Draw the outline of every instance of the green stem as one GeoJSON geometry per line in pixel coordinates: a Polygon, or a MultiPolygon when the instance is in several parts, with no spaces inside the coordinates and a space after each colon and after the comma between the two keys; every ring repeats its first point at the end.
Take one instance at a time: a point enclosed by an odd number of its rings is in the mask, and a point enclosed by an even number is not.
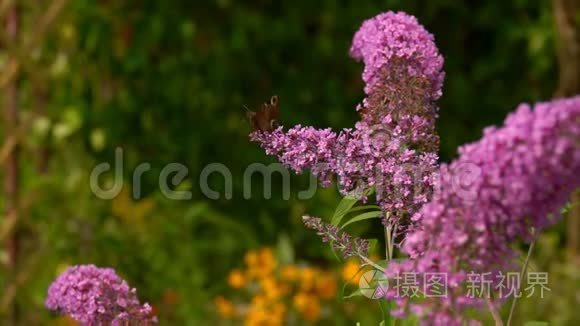
{"type": "Polygon", "coordinates": [[[391,245],[390,244],[390,230],[388,226],[385,226],[384,231],[385,235],[385,255],[387,263],[389,260],[390,262],[390,257],[392,256],[390,252],[391,245]]]}
{"type": "Polygon", "coordinates": [[[383,320],[383,326],[390,326],[391,318],[390,314],[391,306],[391,302],[386,300],[379,300],[379,305],[381,312],[383,320]]]}
{"type": "Polygon", "coordinates": [[[503,323],[498,311],[497,310],[493,305],[490,298],[488,296],[486,299],[486,304],[488,305],[488,309],[489,309],[496,326],[503,326],[503,323]]]}
{"type": "Polygon", "coordinates": [[[395,222],[392,227],[390,234],[391,237],[390,242],[390,249],[389,254],[390,252],[389,260],[390,262],[393,258],[394,254],[394,247],[396,239],[397,233],[398,224],[399,223],[395,222]]]}
{"type": "Polygon", "coordinates": [[[535,234],[535,230],[532,228],[531,232],[533,236],[533,240],[530,244],[526,258],[524,264],[520,273],[520,283],[518,287],[514,293],[514,297],[511,305],[510,310],[506,324],[506,326],[510,326],[511,324],[517,301],[518,297],[518,293],[524,281],[524,277],[528,267],[530,257],[534,247],[537,238],[537,234],[535,234]]]}
{"type": "Polygon", "coordinates": [[[390,231],[388,225],[389,213],[386,213],[385,219],[386,221],[384,228],[385,248],[385,257],[387,262],[390,261],[391,254],[390,253],[390,240],[391,242],[390,235],[390,231]]]}
{"type": "Polygon", "coordinates": [[[358,255],[358,257],[364,261],[364,262],[373,267],[379,271],[383,271],[385,269],[379,265],[375,263],[371,260],[365,256],[363,255],[358,255]]]}
{"type": "Polygon", "coordinates": [[[385,237],[385,249],[386,261],[389,262],[392,260],[393,256],[395,235],[396,233],[397,223],[391,224],[390,224],[389,220],[388,222],[390,213],[386,213],[386,221],[387,221],[384,229],[385,237]]]}
{"type": "MultiPolygon", "coordinates": [[[[384,227],[385,245],[385,255],[387,263],[391,261],[393,257],[394,241],[394,235],[396,231],[396,223],[394,227],[392,226],[389,220],[389,213],[386,213],[386,222],[384,227]]],[[[391,302],[386,300],[380,300],[379,303],[381,310],[383,318],[383,325],[386,326],[391,325],[391,323],[396,326],[396,319],[392,320],[390,314],[391,306],[391,302]]]]}

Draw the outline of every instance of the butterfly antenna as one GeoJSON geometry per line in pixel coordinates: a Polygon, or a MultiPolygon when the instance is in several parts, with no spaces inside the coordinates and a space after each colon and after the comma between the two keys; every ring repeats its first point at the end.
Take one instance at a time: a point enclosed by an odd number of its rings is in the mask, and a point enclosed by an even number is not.
{"type": "Polygon", "coordinates": [[[246,111],[251,112],[251,110],[245,105],[243,105],[243,107],[246,111]]]}

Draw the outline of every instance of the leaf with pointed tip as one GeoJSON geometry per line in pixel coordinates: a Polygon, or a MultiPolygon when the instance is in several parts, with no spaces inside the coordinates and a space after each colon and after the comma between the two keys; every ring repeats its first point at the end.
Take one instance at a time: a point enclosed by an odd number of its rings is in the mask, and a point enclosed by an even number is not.
{"type": "Polygon", "coordinates": [[[347,299],[355,297],[361,296],[363,295],[360,289],[357,289],[357,290],[346,296],[343,296],[343,299],[347,299]]]}
{"type": "Polygon", "coordinates": [[[378,218],[382,216],[382,212],[380,211],[370,211],[372,212],[368,212],[360,214],[352,218],[342,225],[341,228],[344,228],[350,224],[362,221],[369,219],[378,218]]]}
{"type": "Polygon", "coordinates": [[[337,226],[338,226],[343,218],[350,210],[358,200],[357,198],[346,196],[341,200],[336,209],[331,220],[331,224],[337,226]]]}
{"type": "Polygon", "coordinates": [[[357,206],[350,209],[348,213],[351,213],[362,210],[373,209],[379,210],[380,208],[380,206],[376,205],[360,205],[362,206],[357,206]]]}
{"type": "Polygon", "coordinates": [[[291,241],[289,237],[285,232],[279,236],[278,240],[277,251],[277,256],[281,264],[290,264],[294,263],[294,250],[291,241]]]}

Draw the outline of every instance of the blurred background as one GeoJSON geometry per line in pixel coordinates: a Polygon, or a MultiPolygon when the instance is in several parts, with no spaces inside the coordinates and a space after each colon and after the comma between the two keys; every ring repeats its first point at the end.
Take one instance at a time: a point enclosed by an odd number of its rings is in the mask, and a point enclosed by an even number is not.
{"type": "MultiPolygon", "coordinates": [[[[353,289],[342,289],[357,269],[356,262],[340,262],[313,232],[305,230],[299,218],[306,213],[328,218],[341,198],[336,188],[320,189],[311,200],[299,200],[296,193],[308,186],[308,175],[291,176],[291,199],[283,200],[280,179],[274,178],[272,199],[264,199],[260,182],[254,182],[252,199],[244,199],[242,181],[248,164],[276,162],[246,138],[249,131],[244,106],[254,109],[276,93],[281,99],[280,123],[288,127],[297,124],[337,128],[352,127],[357,119],[355,107],[363,98],[362,65],[347,56],[351,40],[362,21],[386,10],[403,10],[415,16],[434,36],[445,61],[446,77],[438,124],[442,162],[455,158],[457,146],[478,139],[486,125],[499,124],[518,104],[578,93],[578,57],[568,56],[570,25],[579,16],[566,1],[491,0],[475,4],[447,0],[433,1],[267,1],[181,1],[1,0],[0,11],[3,26],[0,35],[1,98],[0,161],[2,188],[0,199],[0,322],[15,325],[71,324],[43,307],[46,291],[51,281],[69,265],[87,263],[113,267],[137,289],[141,299],[153,305],[162,325],[196,325],[203,321],[225,324],[240,324],[235,307],[256,304],[269,298],[247,288],[249,269],[284,268],[289,283],[294,266],[303,273],[299,281],[307,284],[308,272],[327,277],[328,287],[295,293],[282,311],[296,310],[295,323],[370,325],[381,312],[363,300],[344,301],[339,298],[353,289]],[[97,198],[89,186],[90,171],[101,162],[115,163],[115,148],[123,149],[122,191],[112,199],[97,198]],[[193,192],[190,200],[169,200],[160,193],[159,174],[172,161],[186,165],[190,174],[176,188],[193,192]],[[209,177],[209,186],[222,194],[219,199],[209,199],[200,191],[200,172],[209,163],[223,163],[233,175],[232,199],[224,198],[224,181],[217,173],[209,177]],[[150,163],[151,169],[143,174],[140,198],[132,198],[133,171],[141,163],[150,163]],[[319,311],[306,309],[319,303],[319,311]]],[[[580,303],[578,261],[578,215],[547,231],[541,238],[531,267],[550,272],[551,290],[544,299],[521,299],[517,319],[550,321],[557,326],[579,324],[576,308],[580,303]]],[[[100,178],[103,189],[114,184],[115,174],[109,172],[100,178]]],[[[370,237],[382,231],[370,226],[357,231],[370,237]]]]}

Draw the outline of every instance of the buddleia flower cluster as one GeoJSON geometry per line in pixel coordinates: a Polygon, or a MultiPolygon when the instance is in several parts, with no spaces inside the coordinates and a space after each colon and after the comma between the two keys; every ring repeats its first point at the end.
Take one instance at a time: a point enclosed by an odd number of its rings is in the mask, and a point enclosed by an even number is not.
{"type": "MultiPolygon", "coordinates": [[[[438,111],[435,101],[440,97],[444,74],[442,70],[443,60],[434,43],[433,37],[413,17],[403,13],[387,12],[365,21],[354,37],[350,56],[364,63],[365,98],[357,108],[361,118],[353,128],[335,132],[329,129],[296,126],[286,131],[281,127],[269,133],[257,132],[251,134],[251,139],[260,143],[268,154],[277,156],[282,163],[299,173],[308,168],[327,186],[336,175],[341,191],[346,194],[362,193],[371,186],[376,190],[376,199],[384,214],[398,222],[405,218],[406,232],[401,248],[410,259],[390,263],[386,272],[390,278],[400,273],[443,273],[447,278],[445,296],[412,302],[406,297],[399,297],[391,290],[386,293],[386,299],[395,300],[399,307],[391,313],[401,317],[411,313],[424,317],[425,323],[431,325],[458,325],[464,323],[465,309],[489,306],[492,311],[505,300],[489,293],[489,300],[467,296],[466,282],[470,273],[491,273],[493,286],[498,282],[502,272],[518,264],[512,246],[518,238],[529,242],[544,228],[558,220],[558,211],[573,190],[580,186],[580,97],[538,103],[534,107],[524,104],[506,118],[504,126],[487,128],[481,141],[460,147],[458,159],[449,164],[439,165],[437,155],[439,140],[434,127],[438,111]]],[[[308,217],[306,223],[326,240],[333,240],[338,228],[325,225],[321,220],[308,217]]]]}
{"type": "Polygon", "coordinates": [[[389,11],[378,15],[363,22],[353,39],[350,51],[351,56],[357,60],[363,61],[365,65],[362,78],[365,83],[365,91],[368,95],[377,83],[383,81],[383,76],[379,73],[384,66],[393,66],[394,62],[398,60],[404,61],[404,67],[408,75],[428,79],[429,87],[424,94],[431,99],[436,99],[441,96],[444,77],[443,66],[443,60],[434,42],[434,36],[427,31],[419,23],[416,18],[403,12],[396,13],[389,11]]]}
{"type": "MultiPolygon", "coordinates": [[[[559,220],[561,207],[566,203],[571,193],[580,186],[580,96],[536,104],[532,106],[523,103],[506,118],[503,127],[487,127],[482,140],[459,148],[459,158],[448,165],[442,165],[440,183],[431,201],[413,216],[415,229],[409,231],[402,249],[411,259],[404,262],[393,262],[388,268],[388,277],[407,272],[422,273],[446,273],[448,297],[424,300],[419,303],[409,302],[409,298],[392,296],[399,304],[398,314],[403,315],[412,312],[426,317],[426,324],[447,325],[460,325],[464,322],[463,314],[466,309],[486,307],[484,299],[468,295],[466,284],[470,273],[490,273],[491,289],[495,287],[501,273],[514,267],[517,260],[512,246],[516,240],[521,239],[529,242],[543,229],[559,220]],[[459,191],[456,185],[464,166],[469,166],[475,177],[459,191]]],[[[492,306],[502,304],[502,298],[492,294],[492,306]]]]}
{"type": "Polygon", "coordinates": [[[434,183],[434,173],[437,167],[439,139],[435,131],[435,121],[438,115],[435,100],[440,97],[444,74],[442,70],[443,60],[435,45],[433,36],[424,29],[413,16],[403,13],[387,12],[365,21],[354,37],[350,52],[352,57],[365,65],[363,75],[366,97],[357,108],[361,118],[353,127],[336,132],[329,129],[319,129],[298,125],[286,130],[282,126],[270,132],[256,131],[250,134],[250,139],[260,144],[267,154],[276,156],[281,163],[298,173],[308,169],[318,178],[323,186],[328,186],[336,178],[343,195],[362,196],[366,189],[375,188],[377,201],[386,216],[402,218],[409,216],[430,199],[434,183]]]}
{"type": "Polygon", "coordinates": [[[83,325],[120,325],[133,325],[138,326],[151,325],[157,322],[152,312],[152,308],[148,303],[140,304],[136,294],[136,289],[130,288],[126,281],[119,277],[112,268],[100,268],[93,265],[77,265],[69,268],[64,272],[49,286],[47,299],[45,303],[47,308],[69,316],[83,325]]]}

